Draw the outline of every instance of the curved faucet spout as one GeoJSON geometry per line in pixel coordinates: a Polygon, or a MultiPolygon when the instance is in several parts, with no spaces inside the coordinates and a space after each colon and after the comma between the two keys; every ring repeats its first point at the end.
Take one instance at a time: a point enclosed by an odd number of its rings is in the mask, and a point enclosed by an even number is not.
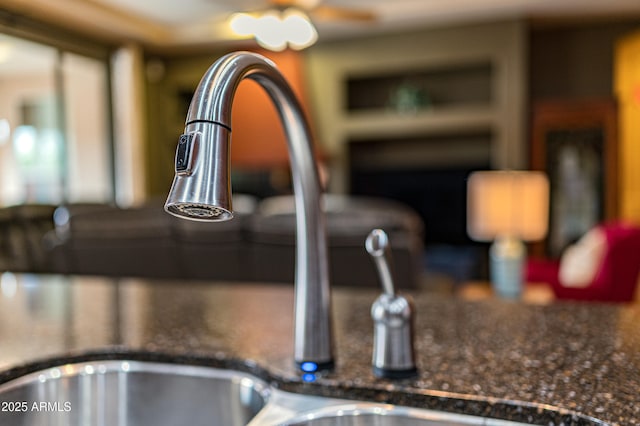
{"type": "Polygon", "coordinates": [[[167,212],[180,217],[197,220],[226,220],[232,217],[229,169],[229,147],[231,136],[231,109],[234,95],[238,85],[245,78],[253,79],[267,92],[277,110],[286,134],[291,163],[296,213],[295,317],[294,331],[295,361],[306,371],[330,368],[333,362],[330,310],[330,294],[325,223],[321,207],[321,187],[312,144],[311,133],[302,108],[290,86],[272,62],[259,55],[246,52],[237,52],[222,57],[211,66],[201,80],[192,99],[186,120],[185,133],[181,136],[176,153],[176,175],[165,206],[167,212]]]}

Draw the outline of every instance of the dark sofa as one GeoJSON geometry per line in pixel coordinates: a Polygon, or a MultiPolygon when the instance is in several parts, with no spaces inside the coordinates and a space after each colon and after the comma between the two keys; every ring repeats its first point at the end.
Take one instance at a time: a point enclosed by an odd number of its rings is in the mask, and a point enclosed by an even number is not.
{"type": "MultiPolygon", "coordinates": [[[[7,218],[0,210],[0,258],[4,270],[77,274],[199,280],[293,282],[295,253],[295,214],[292,196],[272,197],[259,201],[251,196],[237,195],[234,199],[235,220],[218,223],[196,222],[176,218],[164,212],[161,201],[127,209],[101,204],[74,204],[60,207],[42,206],[38,220],[17,220],[15,210],[7,218]],[[4,239],[4,230],[12,230],[14,235],[19,222],[23,238],[13,235],[13,244],[4,239]],[[23,241],[21,250],[14,247],[16,241],[23,241]]],[[[405,205],[386,199],[328,195],[323,199],[326,211],[331,280],[334,285],[357,286],[378,286],[375,268],[364,247],[365,238],[372,228],[381,228],[389,233],[398,287],[416,287],[421,275],[423,225],[418,215],[405,205]]]]}

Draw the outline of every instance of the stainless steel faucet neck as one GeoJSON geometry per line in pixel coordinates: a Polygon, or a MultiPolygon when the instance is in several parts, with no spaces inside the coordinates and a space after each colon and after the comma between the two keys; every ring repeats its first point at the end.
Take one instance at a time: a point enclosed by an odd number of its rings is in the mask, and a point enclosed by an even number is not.
{"type": "Polygon", "coordinates": [[[295,320],[294,329],[295,361],[307,371],[332,366],[333,360],[330,309],[330,294],[325,223],[321,207],[321,185],[312,145],[311,133],[303,110],[290,86],[272,62],[262,56],[246,52],[236,52],[222,57],[209,68],[202,78],[192,99],[186,120],[185,136],[193,135],[194,141],[189,141],[189,158],[178,173],[178,154],[176,162],[176,176],[165,207],[170,213],[182,216],[195,216],[202,221],[220,216],[230,218],[230,198],[219,186],[228,186],[228,147],[231,130],[231,109],[236,88],[245,77],[257,82],[268,94],[277,110],[286,134],[291,165],[296,212],[295,320]],[[214,206],[219,199],[223,207],[214,206]]]}

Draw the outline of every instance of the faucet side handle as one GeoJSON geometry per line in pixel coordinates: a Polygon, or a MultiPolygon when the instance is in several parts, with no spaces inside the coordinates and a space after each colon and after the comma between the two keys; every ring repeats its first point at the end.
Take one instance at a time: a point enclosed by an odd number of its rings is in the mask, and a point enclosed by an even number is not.
{"type": "Polygon", "coordinates": [[[369,234],[365,242],[365,247],[367,251],[371,256],[376,266],[384,293],[393,296],[395,292],[393,281],[393,271],[392,260],[389,243],[389,239],[385,231],[381,229],[374,229],[369,234]]]}
{"type": "Polygon", "coordinates": [[[378,377],[393,379],[409,378],[417,374],[415,363],[413,340],[413,305],[410,299],[395,293],[391,273],[391,259],[389,241],[386,233],[379,229],[374,229],[367,238],[365,246],[377,266],[384,293],[378,297],[372,306],[371,313],[374,324],[374,338],[372,358],[373,373],[378,377]]]}

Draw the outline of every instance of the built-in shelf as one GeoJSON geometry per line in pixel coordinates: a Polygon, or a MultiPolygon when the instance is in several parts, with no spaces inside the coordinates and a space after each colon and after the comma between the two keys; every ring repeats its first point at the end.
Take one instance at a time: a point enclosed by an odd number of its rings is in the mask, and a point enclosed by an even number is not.
{"type": "Polygon", "coordinates": [[[526,141],[524,130],[525,60],[526,27],[519,21],[508,21],[453,28],[428,29],[405,34],[319,45],[309,52],[308,56],[313,105],[318,136],[332,160],[331,179],[332,190],[338,192],[352,192],[351,173],[353,149],[360,150],[370,146],[366,144],[375,140],[376,156],[366,159],[377,162],[381,157],[399,159],[393,164],[428,169],[463,166],[470,170],[479,167],[499,169],[506,168],[522,168],[526,158],[526,141]],[[480,140],[474,137],[455,146],[434,144],[434,140],[451,140],[462,141],[470,135],[486,135],[480,140]]]}
{"type": "Polygon", "coordinates": [[[344,119],[344,129],[350,141],[368,136],[397,138],[407,135],[428,135],[436,133],[459,133],[474,129],[491,129],[496,121],[495,103],[493,86],[494,78],[494,68],[491,62],[485,58],[477,58],[472,60],[445,63],[413,65],[391,70],[378,70],[354,71],[346,75],[344,84],[346,88],[344,119]]]}
{"type": "Polygon", "coordinates": [[[480,167],[489,167],[491,160],[491,142],[494,136],[490,130],[475,129],[475,130],[453,134],[448,132],[426,136],[422,134],[415,136],[400,137],[394,138],[392,142],[385,136],[368,139],[354,140],[349,145],[349,161],[351,170],[365,170],[369,171],[395,169],[426,169],[437,170],[451,168],[458,170],[471,170],[480,167]]]}
{"type": "Polygon", "coordinates": [[[373,110],[353,112],[343,123],[343,129],[350,141],[367,137],[377,137],[386,136],[393,138],[401,136],[422,134],[427,135],[437,133],[449,132],[456,133],[480,129],[492,129],[496,124],[496,113],[494,108],[483,106],[458,106],[452,107],[427,109],[411,112],[401,113],[394,110],[373,110]]]}
{"type": "Polygon", "coordinates": [[[435,64],[430,66],[410,67],[393,72],[381,71],[377,73],[355,74],[348,76],[346,83],[346,109],[348,113],[378,109],[391,108],[402,111],[426,108],[435,108],[470,105],[481,105],[490,106],[493,102],[493,66],[488,60],[476,60],[467,62],[447,64],[435,64]]]}
{"type": "Polygon", "coordinates": [[[332,161],[329,168],[331,191],[395,199],[412,207],[423,218],[425,244],[470,244],[466,229],[466,186],[469,173],[479,170],[523,167],[526,151],[526,139],[524,135],[525,56],[526,28],[521,22],[512,21],[453,28],[434,28],[414,33],[321,44],[309,50],[308,56],[315,123],[319,137],[332,161]]]}

